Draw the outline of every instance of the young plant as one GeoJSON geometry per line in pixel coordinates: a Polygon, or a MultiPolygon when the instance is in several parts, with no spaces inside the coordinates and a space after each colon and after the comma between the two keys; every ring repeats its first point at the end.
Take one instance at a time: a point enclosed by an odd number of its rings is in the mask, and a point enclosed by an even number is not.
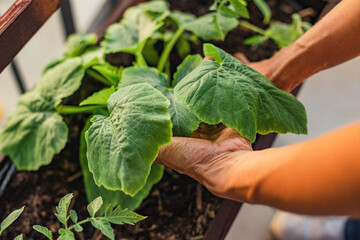
{"type": "Polygon", "coordinates": [[[245,38],[244,44],[251,45],[260,45],[269,39],[273,40],[280,48],[286,47],[303,35],[306,31],[310,29],[312,25],[308,22],[304,22],[301,20],[301,16],[297,14],[292,14],[292,23],[288,24],[276,21],[271,21],[268,29],[264,30],[246,21],[240,21],[240,25],[253,31],[259,34],[246,39],[245,38]]]}
{"type": "MultiPolygon", "coordinates": [[[[54,214],[58,219],[65,227],[58,229],[59,237],[56,239],[63,240],[75,240],[75,236],[74,231],[79,232],[83,231],[82,225],[90,222],[93,226],[101,231],[103,235],[113,240],[115,239],[114,232],[112,228],[111,224],[121,225],[122,224],[130,224],[132,225],[146,218],[142,216],[130,211],[127,209],[122,210],[119,207],[114,210],[109,206],[105,212],[105,215],[101,216],[102,215],[97,214],[99,210],[103,204],[102,198],[98,197],[87,206],[87,209],[90,215],[90,217],[80,221],[78,220],[78,216],[75,210],[71,209],[69,212],[69,208],[73,194],[71,193],[65,196],[60,200],[59,204],[56,208],[57,213],[54,214]],[[74,223],[70,226],[69,218],[74,223]]],[[[38,225],[34,225],[33,228],[40,233],[49,239],[52,240],[53,238],[52,232],[47,228],[43,226],[38,225]]]]}
{"type": "MultiPolygon", "coordinates": [[[[0,227],[0,237],[2,233],[6,228],[7,228],[20,216],[24,209],[24,207],[21,208],[16,210],[12,212],[1,222],[0,227]]],[[[21,233],[20,235],[13,239],[16,240],[22,240],[23,238],[21,233]]]]}
{"type": "MultiPolygon", "coordinates": [[[[19,170],[33,170],[50,163],[54,155],[60,152],[65,146],[69,130],[60,115],[69,114],[89,113],[93,115],[83,129],[80,144],[80,158],[88,200],[92,202],[98,195],[102,196],[106,206],[135,209],[149,193],[152,186],[162,178],[163,167],[154,163],[160,147],[171,142],[171,136],[189,137],[201,125],[206,124],[214,129],[219,123],[235,129],[243,136],[254,142],[257,134],[265,134],[272,132],[305,134],[308,128],[304,106],[291,95],[278,89],[264,76],[234,58],[229,54],[211,44],[204,44],[204,55],[211,57],[216,61],[204,61],[201,55],[190,55],[183,60],[174,74],[170,74],[169,54],[175,46],[191,40],[193,35],[205,41],[222,39],[226,34],[238,25],[237,17],[224,14],[224,6],[231,9],[226,1],[216,1],[214,8],[219,11],[209,13],[199,18],[189,14],[171,10],[165,1],[151,1],[129,8],[121,21],[110,26],[99,46],[94,46],[94,35],[73,35],[67,43],[64,57],[50,64],[46,67],[42,78],[33,90],[21,97],[18,105],[12,113],[0,134],[0,149],[5,155],[9,155],[19,170]],[[83,80],[91,77],[104,84],[105,88],[84,99],[79,106],[63,105],[63,99],[72,95],[80,86],[83,80]],[[105,56],[127,52],[135,57],[135,62],[129,67],[111,65],[105,56]],[[154,46],[159,41],[163,41],[163,50],[160,54],[154,46]],[[152,66],[148,65],[153,57],[159,61],[152,66]]],[[[244,1],[234,1],[230,4],[244,4],[244,1]]],[[[103,207],[98,209],[103,214],[107,210],[103,207]]]]}

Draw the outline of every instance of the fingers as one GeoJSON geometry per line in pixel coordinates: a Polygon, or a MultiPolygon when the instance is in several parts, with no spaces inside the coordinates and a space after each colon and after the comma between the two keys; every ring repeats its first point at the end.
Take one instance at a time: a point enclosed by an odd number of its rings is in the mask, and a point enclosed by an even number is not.
{"type": "Polygon", "coordinates": [[[179,137],[173,137],[171,143],[167,145],[160,148],[159,153],[156,160],[157,163],[167,166],[183,174],[184,173],[189,175],[189,169],[195,164],[199,162],[205,161],[213,156],[213,143],[207,140],[191,138],[179,137]]]}
{"type": "Polygon", "coordinates": [[[236,58],[246,65],[249,65],[250,63],[250,62],[246,56],[242,53],[240,52],[238,52],[234,54],[235,59],[236,58]]]}
{"type": "Polygon", "coordinates": [[[203,61],[204,59],[204,61],[207,60],[214,61],[214,58],[210,57],[211,56],[208,56],[204,57],[203,61]]]}

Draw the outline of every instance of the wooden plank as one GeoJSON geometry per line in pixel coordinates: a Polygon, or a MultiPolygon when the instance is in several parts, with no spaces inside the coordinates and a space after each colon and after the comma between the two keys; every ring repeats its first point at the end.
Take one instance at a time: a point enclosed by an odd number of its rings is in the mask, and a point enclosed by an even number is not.
{"type": "Polygon", "coordinates": [[[17,54],[46,21],[66,0],[17,0],[8,10],[7,12],[0,17],[0,72],[1,73],[4,69],[14,58],[17,54]]]}

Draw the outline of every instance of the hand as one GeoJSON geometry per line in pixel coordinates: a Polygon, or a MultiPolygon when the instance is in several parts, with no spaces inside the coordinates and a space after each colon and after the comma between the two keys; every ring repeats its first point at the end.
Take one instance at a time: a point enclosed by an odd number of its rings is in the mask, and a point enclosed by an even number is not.
{"type": "Polygon", "coordinates": [[[301,74],[297,72],[296,74],[290,71],[288,71],[286,66],[287,62],[286,59],[292,59],[288,55],[290,54],[286,51],[279,51],[277,54],[270,58],[257,62],[250,62],[244,54],[239,52],[234,54],[234,56],[243,63],[256,70],[265,76],[278,88],[283,90],[287,92],[291,92],[295,87],[305,80],[305,78],[301,76],[301,74]],[[281,67],[281,65],[285,65],[285,67],[281,67]]]}
{"type": "Polygon", "coordinates": [[[231,167],[231,158],[228,157],[231,153],[240,151],[247,152],[252,151],[251,143],[245,138],[240,136],[235,130],[229,128],[228,127],[215,136],[206,136],[206,139],[178,137],[173,137],[172,141],[173,142],[165,146],[161,147],[156,162],[172,168],[181,173],[186,174],[203,184],[207,189],[216,195],[221,196],[227,195],[226,193],[230,175],[228,174],[231,167]],[[213,139],[213,141],[209,140],[208,139],[213,139]]]}

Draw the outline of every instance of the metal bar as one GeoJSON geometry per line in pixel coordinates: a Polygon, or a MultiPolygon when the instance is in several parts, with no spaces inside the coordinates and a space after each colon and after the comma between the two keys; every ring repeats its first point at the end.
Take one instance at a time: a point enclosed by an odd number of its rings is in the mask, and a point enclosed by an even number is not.
{"type": "Polygon", "coordinates": [[[96,32],[105,21],[111,13],[121,0],[109,0],[105,2],[99,11],[96,15],[96,16],[93,20],[87,31],[89,33],[96,32]]]}
{"type": "Polygon", "coordinates": [[[71,6],[70,0],[69,0],[65,2],[60,9],[64,28],[66,36],[67,37],[72,34],[76,32],[76,28],[75,25],[72,11],[71,6]]]}
{"type": "Polygon", "coordinates": [[[132,6],[145,1],[147,0],[122,0],[113,10],[108,16],[107,18],[99,28],[96,32],[97,36],[99,37],[99,41],[101,40],[104,35],[107,28],[107,27],[113,23],[118,21],[122,16],[126,9],[132,6]]]}
{"type": "Polygon", "coordinates": [[[22,93],[25,93],[26,91],[24,84],[23,78],[22,77],[18,68],[15,60],[13,60],[10,65],[15,79],[19,90],[21,94],[22,93]]]}
{"type": "Polygon", "coordinates": [[[0,62],[0,74],[7,65],[9,65],[16,55],[30,39],[40,28],[46,21],[66,0],[17,0],[8,10],[7,12],[0,17],[0,51],[1,55],[0,62]]]}
{"type": "Polygon", "coordinates": [[[1,197],[6,188],[12,177],[16,172],[16,167],[11,162],[10,166],[11,165],[9,170],[6,173],[4,178],[1,182],[0,189],[0,197],[1,197]]]}

